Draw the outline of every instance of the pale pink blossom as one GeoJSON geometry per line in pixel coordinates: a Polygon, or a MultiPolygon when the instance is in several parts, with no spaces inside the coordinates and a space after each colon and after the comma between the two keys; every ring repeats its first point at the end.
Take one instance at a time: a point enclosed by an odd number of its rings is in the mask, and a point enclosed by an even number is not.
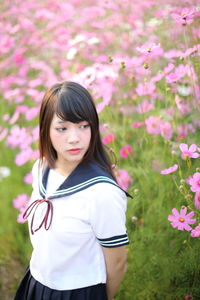
{"type": "Polygon", "coordinates": [[[164,138],[169,139],[171,139],[173,134],[173,130],[171,125],[170,122],[162,122],[160,125],[161,134],[164,138]]]}
{"type": "Polygon", "coordinates": [[[174,172],[178,169],[178,165],[176,164],[174,164],[174,165],[166,169],[163,169],[160,173],[163,175],[167,175],[174,172]]]}
{"type": "Polygon", "coordinates": [[[173,73],[168,74],[170,75],[166,75],[165,79],[166,77],[166,82],[169,83],[174,83],[180,80],[181,76],[179,74],[173,73]]]}
{"type": "Polygon", "coordinates": [[[192,175],[189,175],[188,178],[185,179],[185,182],[189,185],[191,185],[192,175]]]}
{"type": "Polygon", "coordinates": [[[195,151],[197,150],[197,146],[194,144],[192,144],[188,149],[188,145],[183,143],[181,143],[179,147],[182,152],[181,157],[181,158],[185,160],[190,157],[191,158],[198,158],[200,155],[196,152],[195,151]]]}
{"type": "Polygon", "coordinates": [[[133,128],[139,128],[145,126],[145,122],[135,122],[130,126],[133,128]]]}
{"type": "Polygon", "coordinates": [[[105,145],[113,142],[115,138],[115,135],[112,133],[109,134],[104,137],[103,137],[102,141],[104,145],[105,143],[105,145]]]}
{"type": "Polygon", "coordinates": [[[16,49],[13,54],[13,58],[15,63],[17,66],[20,65],[25,62],[25,59],[24,54],[25,50],[24,48],[22,49],[16,49]]]}
{"type": "Polygon", "coordinates": [[[25,116],[26,120],[30,120],[29,121],[34,119],[38,114],[40,109],[39,107],[32,107],[34,108],[29,108],[31,109],[27,110],[25,116]]]}
{"type": "Polygon", "coordinates": [[[27,162],[31,159],[33,154],[33,150],[29,147],[27,147],[27,148],[23,150],[19,153],[16,155],[15,159],[15,163],[17,166],[21,166],[27,162]]]}
{"type": "Polygon", "coordinates": [[[136,91],[139,97],[140,96],[151,95],[151,97],[154,92],[156,88],[154,83],[150,82],[148,83],[144,83],[146,84],[139,83],[136,89],[136,91]]]}
{"type": "Polygon", "coordinates": [[[32,172],[30,172],[26,174],[24,178],[24,182],[28,184],[32,184],[33,183],[33,179],[32,172]]]}
{"type": "Polygon", "coordinates": [[[191,237],[200,237],[200,222],[191,232],[191,237]]]}
{"type": "Polygon", "coordinates": [[[148,100],[144,100],[144,101],[138,104],[137,108],[136,108],[139,114],[143,114],[149,111],[150,110],[154,109],[154,104],[149,102],[148,100]]]}
{"type": "Polygon", "coordinates": [[[7,136],[8,132],[8,128],[4,128],[2,131],[1,133],[0,131],[0,141],[1,141],[7,136]]]}
{"type": "Polygon", "coordinates": [[[158,48],[160,48],[160,44],[156,44],[151,42],[147,43],[146,43],[139,47],[136,47],[136,50],[141,53],[143,54],[150,55],[152,52],[153,51],[158,48]]]}
{"type": "Polygon", "coordinates": [[[151,116],[145,120],[146,128],[148,133],[157,135],[160,134],[161,131],[160,126],[162,122],[160,119],[160,117],[155,116],[151,116]]]}
{"type": "Polygon", "coordinates": [[[124,147],[120,149],[120,156],[124,158],[127,158],[130,153],[132,153],[132,149],[131,145],[128,145],[124,146],[124,147]]]}
{"type": "Polygon", "coordinates": [[[182,115],[185,115],[191,112],[191,107],[189,103],[182,99],[177,95],[175,97],[175,101],[177,106],[179,110],[182,115]]]}
{"type": "Polygon", "coordinates": [[[193,19],[195,15],[196,9],[194,8],[183,8],[181,12],[179,14],[175,13],[173,13],[172,12],[171,17],[175,19],[177,24],[182,25],[188,25],[192,23],[193,21],[193,19]]]}
{"type": "Polygon", "coordinates": [[[200,192],[196,192],[194,200],[194,203],[197,210],[200,210],[200,192]]]}
{"type": "Polygon", "coordinates": [[[10,130],[10,134],[7,138],[6,143],[7,146],[11,147],[11,149],[13,149],[19,146],[27,144],[27,142],[31,143],[30,136],[28,136],[27,129],[24,127],[21,128],[17,125],[10,130]]]}
{"type": "Polygon", "coordinates": [[[13,207],[17,209],[21,209],[26,207],[27,205],[28,200],[29,202],[29,196],[28,198],[27,194],[20,194],[16,197],[18,198],[13,199],[13,207]]]}
{"type": "Polygon", "coordinates": [[[182,207],[179,214],[178,210],[175,208],[173,208],[172,211],[173,215],[169,215],[168,218],[168,219],[171,223],[172,227],[174,228],[178,227],[178,230],[182,230],[191,231],[192,229],[190,225],[188,224],[194,224],[196,221],[196,219],[192,219],[192,218],[194,215],[194,211],[192,211],[188,214],[186,216],[187,211],[187,207],[182,207]]]}
{"type": "Polygon", "coordinates": [[[128,170],[123,169],[119,169],[121,170],[116,171],[115,174],[117,178],[117,183],[118,183],[120,187],[126,191],[131,183],[133,183],[133,179],[132,179],[127,171],[128,170]]]}
{"type": "Polygon", "coordinates": [[[200,192],[200,173],[198,172],[197,172],[193,174],[192,178],[190,178],[189,183],[191,185],[190,190],[191,188],[192,192],[200,192]]]}

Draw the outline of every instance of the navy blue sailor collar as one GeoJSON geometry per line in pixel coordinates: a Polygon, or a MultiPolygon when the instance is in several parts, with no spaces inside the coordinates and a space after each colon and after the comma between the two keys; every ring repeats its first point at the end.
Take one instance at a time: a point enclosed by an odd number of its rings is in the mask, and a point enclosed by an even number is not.
{"type": "MultiPolygon", "coordinates": [[[[112,177],[110,174],[105,171],[99,166],[93,162],[89,162],[87,165],[82,163],[78,165],[59,187],[52,195],[47,198],[50,199],[58,198],[71,195],[75,193],[83,190],[95,184],[102,182],[106,182],[116,186],[125,192],[126,196],[132,198],[132,196],[120,187],[112,177]]],[[[50,169],[47,165],[43,171],[38,177],[39,183],[39,189],[40,195],[45,199],[47,194],[46,190],[48,177],[50,169]]]]}

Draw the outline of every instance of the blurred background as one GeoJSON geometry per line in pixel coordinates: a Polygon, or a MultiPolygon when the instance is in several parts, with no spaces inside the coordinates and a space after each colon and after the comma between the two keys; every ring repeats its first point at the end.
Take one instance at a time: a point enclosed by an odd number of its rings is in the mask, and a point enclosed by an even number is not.
{"type": "Polygon", "coordinates": [[[0,191],[0,300],[12,300],[16,290],[30,259],[31,249],[27,226],[22,217],[32,191],[32,177],[31,170],[34,162],[38,157],[38,113],[45,90],[57,82],[66,80],[79,82],[90,91],[95,101],[100,120],[102,139],[113,159],[113,151],[117,159],[113,161],[119,185],[133,195],[133,199],[128,199],[127,212],[127,229],[130,241],[127,251],[128,258],[127,270],[115,300],[127,300],[200,299],[200,226],[200,163],[200,82],[200,2],[193,0],[183,1],[143,0],[139,2],[127,0],[70,0],[66,1],[54,0],[1,0],[0,5],[0,191]]]}

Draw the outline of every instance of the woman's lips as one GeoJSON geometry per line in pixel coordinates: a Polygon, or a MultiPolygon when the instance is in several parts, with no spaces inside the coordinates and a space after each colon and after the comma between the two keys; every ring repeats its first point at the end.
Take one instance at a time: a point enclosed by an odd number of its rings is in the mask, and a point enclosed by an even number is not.
{"type": "Polygon", "coordinates": [[[80,154],[78,153],[82,150],[78,148],[75,149],[71,149],[67,151],[69,151],[69,153],[74,154],[80,154]]]}

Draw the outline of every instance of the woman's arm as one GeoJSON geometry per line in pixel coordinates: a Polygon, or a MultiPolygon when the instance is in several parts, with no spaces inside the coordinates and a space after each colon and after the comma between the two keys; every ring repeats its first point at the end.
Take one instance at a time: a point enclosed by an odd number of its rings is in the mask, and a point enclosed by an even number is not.
{"type": "Polygon", "coordinates": [[[126,269],[126,249],[125,245],[120,247],[112,248],[108,248],[102,247],[104,255],[106,265],[107,277],[106,285],[108,300],[112,300],[113,299],[122,280],[123,275],[126,269]]]}

